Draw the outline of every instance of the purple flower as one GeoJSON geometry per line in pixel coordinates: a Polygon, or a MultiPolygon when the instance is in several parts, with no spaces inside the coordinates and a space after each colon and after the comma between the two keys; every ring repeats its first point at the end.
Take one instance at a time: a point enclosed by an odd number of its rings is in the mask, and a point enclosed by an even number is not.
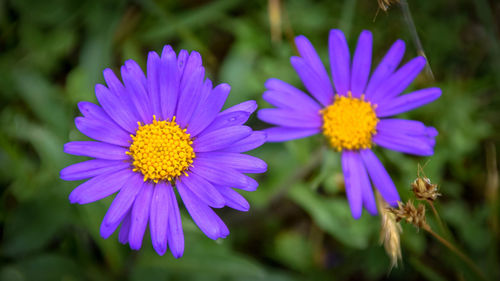
{"type": "Polygon", "coordinates": [[[418,75],[427,63],[423,57],[416,57],[398,69],[404,53],[405,45],[401,40],[396,41],[370,76],[372,57],[372,35],[370,31],[364,31],[360,34],[351,64],[349,49],[343,33],[335,29],[330,31],[329,40],[329,54],[333,83],[311,43],[303,36],[296,37],[295,42],[301,57],[292,57],[291,62],[310,95],[278,79],[269,79],[266,83],[267,90],[262,98],[277,108],[261,109],[258,113],[259,119],[277,126],[266,130],[269,142],[278,142],[310,136],[319,133],[323,134],[331,146],[342,153],[342,167],[345,180],[346,192],[353,217],[357,219],[361,216],[363,206],[372,214],[377,214],[377,209],[371,185],[371,182],[388,203],[395,206],[400,199],[396,188],[386,170],[371,149],[374,144],[393,150],[414,155],[432,156],[437,132],[435,128],[426,126],[419,121],[389,118],[394,115],[409,111],[433,101],[441,95],[440,88],[429,88],[402,95],[400,95],[418,75]]]}
{"type": "Polygon", "coordinates": [[[230,91],[230,85],[221,84],[213,88],[210,80],[205,78],[205,70],[199,53],[182,50],[178,55],[167,45],[160,56],[155,52],[149,52],[146,76],[135,61],[129,59],[121,68],[122,84],[110,68],[103,71],[107,86],[96,84],[96,96],[101,106],[88,102],[80,102],[78,106],[83,116],[75,119],[76,127],[84,134],[97,141],[77,141],[67,143],[64,147],[65,153],[96,158],[64,168],[60,173],[63,180],[75,180],[90,179],[72,191],[69,197],[71,203],[87,204],[106,197],[118,192],[102,222],[100,231],[102,238],[107,238],[120,226],[119,241],[136,250],[140,249],[146,228],[149,222],[152,244],[157,253],[163,255],[169,247],[174,257],[181,257],[184,250],[184,239],[179,208],[174,190],[175,186],[190,215],[201,230],[211,239],[225,238],[229,233],[228,228],[212,209],[227,206],[240,211],[247,211],[250,204],[233,188],[249,191],[255,191],[259,183],[243,173],[264,173],[268,166],[260,159],[242,153],[261,146],[267,137],[264,132],[255,132],[244,124],[257,107],[256,101],[247,101],[220,112],[230,91]]]}

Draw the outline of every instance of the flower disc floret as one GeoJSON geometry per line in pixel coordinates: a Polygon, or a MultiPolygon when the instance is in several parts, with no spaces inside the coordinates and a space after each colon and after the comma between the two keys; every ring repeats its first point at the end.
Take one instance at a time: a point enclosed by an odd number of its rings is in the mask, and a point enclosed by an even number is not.
{"type": "Polygon", "coordinates": [[[174,178],[186,173],[186,170],[192,165],[195,154],[192,145],[190,134],[186,133],[186,129],[181,129],[175,121],[175,115],[171,121],[164,120],[160,121],[156,120],[156,116],[154,116],[153,122],[149,124],[139,125],[135,135],[131,136],[133,141],[129,148],[128,154],[133,158],[133,171],[138,171],[142,173],[144,177],[144,181],[151,180],[157,183],[163,180],[170,181],[174,178]]]}
{"type": "Polygon", "coordinates": [[[376,126],[379,120],[375,113],[374,107],[371,103],[364,100],[364,95],[359,98],[353,98],[349,92],[348,96],[342,96],[336,95],[333,104],[321,110],[321,114],[323,119],[323,133],[327,138],[331,146],[340,151],[344,149],[349,150],[354,150],[371,148],[372,144],[372,137],[376,132],[376,126]]]}

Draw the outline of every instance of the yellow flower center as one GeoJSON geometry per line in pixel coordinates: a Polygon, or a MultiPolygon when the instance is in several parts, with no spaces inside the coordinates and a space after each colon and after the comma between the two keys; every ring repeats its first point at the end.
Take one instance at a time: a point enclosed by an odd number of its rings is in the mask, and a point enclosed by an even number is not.
{"type": "Polygon", "coordinates": [[[327,138],[331,146],[335,148],[339,151],[343,149],[352,150],[371,148],[372,144],[372,137],[376,132],[376,126],[379,120],[376,115],[374,110],[375,106],[365,100],[363,95],[359,98],[352,98],[350,91],[348,96],[342,96],[336,95],[333,104],[321,110],[323,121],[323,133],[327,138]]]}
{"type": "Polygon", "coordinates": [[[187,175],[186,171],[193,162],[195,155],[192,145],[192,141],[189,134],[186,133],[186,129],[181,129],[175,121],[175,115],[171,121],[157,121],[155,115],[152,123],[143,125],[139,121],[139,126],[135,135],[131,135],[133,141],[129,148],[128,154],[133,158],[133,171],[140,171],[144,176],[144,181],[151,180],[156,183],[162,180],[166,180],[170,181],[175,177],[179,176],[183,173],[187,175]]]}

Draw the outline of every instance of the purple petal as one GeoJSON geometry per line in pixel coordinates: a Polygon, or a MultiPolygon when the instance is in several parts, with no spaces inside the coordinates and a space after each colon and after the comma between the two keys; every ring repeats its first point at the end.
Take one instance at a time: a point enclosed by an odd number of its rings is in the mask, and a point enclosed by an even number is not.
{"type": "Polygon", "coordinates": [[[303,58],[297,57],[291,57],[290,61],[295,70],[303,83],[305,87],[319,102],[325,106],[331,104],[333,100],[333,92],[331,84],[329,80],[323,82],[318,75],[306,62],[303,58]]]}
{"type": "Polygon", "coordinates": [[[220,84],[214,88],[209,96],[204,102],[204,106],[203,110],[199,110],[193,117],[187,129],[189,133],[193,136],[197,135],[209,125],[216,117],[222,108],[229,94],[231,87],[227,84],[220,84]]]}
{"type": "Polygon", "coordinates": [[[211,162],[205,159],[201,159],[195,158],[193,165],[192,172],[217,185],[231,186],[232,187],[248,191],[254,191],[258,188],[258,183],[253,179],[239,172],[234,169],[221,165],[213,166],[211,162]]]}
{"type": "Polygon", "coordinates": [[[279,91],[272,90],[264,92],[262,96],[265,101],[274,106],[283,109],[285,109],[297,112],[303,112],[309,115],[314,115],[318,113],[321,109],[319,105],[308,96],[304,94],[305,95],[292,95],[288,93],[279,91]],[[303,105],[307,105],[309,102],[312,106],[308,107],[303,105]],[[309,99],[311,101],[305,101],[309,99]]]}
{"type": "Polygon", "coordinates": [[[68,181],[80,180],[89,178],[97,176],[103,174],[113,172],[124,169],[130,167],[130,163],[122,161],[94,159],[74,164],[67,167],[61,170],[60,175],[61,179],[68,181]]]}
{"type": "Polygon", "coordinates": [[[153,246],[156,252],[160,255],[164,255],[167,249],[167,236],[170,198],[169,198],[167,189],[172,187],[162,182],[155,185],[151,203],[150,218],[150,226],[151,238],[153,246]]]}
{"type": "Polygon", "coordinates": [[[249,151],[261,146],[262,145],[266,142],[266,133],[261,131],[254,131],[251,135],[241,140],[236,142],[229,146],[225,148],[220,150],[220,151],[231,152],[235,152],[240,153],[249,151]]]}
{"type": "Polygon", "coordinates": [[[262,130],[267,134],[267,142],[281,142],[296,139],[302,138],[314,135],[322,131],[320,128],[306,129],[299,128],[281,127],[274,127],[262,130]]]}
{"type": "Polygon", "coordinates": [[[397,202],[401,200],[398,193],[396,187],[382,164],[375,154],[369,149],[360,150],[361,157],[368,172],[371,180],[385,201],[393,207],[397,206],[397,202]]]}
{"type": "Polygon", "coordinates": [[[109,123],[87,118],[81,117],[76,117],[75,120],[75,124],[79,131],[89,137],[93,139],[111,144],[128,147],[131,142],[131,138],[129,134],[124,130],[116,125],[109,123]]]}
{"type": "Polygon", "coordinates": [[[180,90],[183,91],[185,87],[187,87],[189,84],[190,77],[198,68],[203,67],[202,64],[202,60],[201,56],[198,52],[194,51],[192,51],[189,56],[186,62],[184,67],[183,72],[181,72],[180,90]]]}
{"type": "Polygon", "coordinates": [[[232,127],[228,127],[209,132],[201,135],[193,141],[193,147],[195,152],[206,152],[218,150],[223,149],[248,136],[252,134],[252,129],[246,126],[234,126],[232,127]]]}
{"type": "Polygon", "coordinates": [[[422,106],[435,100],[441,96],[441,89],[437,88],[426,88],[410,93],[401,96],[385,102],[381,104],[375,109],[376,113],[379,118],[391,116],[406,112],[422,106]]]}
{"type": "Polygon", "coordinates": [[[362,201],[363,205],[371,215],[377,215],[378,212],[376,203],[370,180],[369,180],[367,172],[361,157],[358,153],[356,164],[360,182],[362,201]]]}
{"type": "Polygon", "coordinates": [[[134,173],[134,174],[123,186],[118,194],[114,199],[105,216],[102,222],[108,225],[113,225],[120,222],[131,207],[140,191],[145,189],[143,187],[144,183],[142,175],[138,173],[134,173]]]}
{"type": "Polygon", "coordinates": [[[81,204],[85,204],[93,202],[104,198],[116,192],[121,189],[124,184],[134,174],[128,169],[125,169],[114,172],[111,172],[97,176],[85,182],[74,189],[69,196],[69,199],[72,204],[77,203],[81,204]]]}
{"type": "Polygon", "coordinates": [[[361,180],[360,171],[358,170],[360,158],[358,153],[353,151],[346,150],[342,152],[342,168],[344,176],[345,185],[345,189],[347,197],[350,207],[353,218],[358,219],[361,217],[362,211],[362,199],[361,180]]]}
{"type": "Polygon", "coordinates": [[[236,210],[247,212],[250,208],[250,206],[247,200],[237,192],[231,188],[223,186],[217,186],[216,188],[218,189],[224,198],[227,206],[236,210]]]}
{"type": "Polygon", "coordinates": [[[146,229],[148,221],[153,191],[153,185],[147,182],[145,182],[141,191],[134,202],[132,210],[131,219],[131,226],[128,239],[129,239],[129,244],[131,249],[135,250],[139,250],[142,244],[144,233],[146,229]]]}
{"type": "MultiPolygon", "coordinates": [[[[83,101],[78,103],[78,107],[83,116],[84,116],[88,119],[90,119],[119,127],[119,125],[112,119],[109,116],[101,107],[95,104],[90,102],[83,101]]],[[[122,128],[120,127],[120,129],[124,129],[122,128]]]]}
{"type": "Polygon", "coordinates": [[[317,100],[326,106],[332,103],[333,99],[333,88],[327,72],[322,62],[310,41],[304,36],[297,36],[295,39],[295,43],[299,53],[309,67],[315,74],[315,78],[316,84],[321,85],[316,93],[311,92],[317,100]]]}
{"type": "Polygon", "coordinates": [[[185,87],[183,87],[181,92],[179,96],[179,100],[177,105],[176,116],[177,117],[176,121],[182,129],[187,126],[188,122],[197,106],[199,101],[203,86],[203,82],[205,71],[203,67],[198,67],[193,73],[189,75],[188,81],[185,87]]]}
{"type": "Polygon", "coordinates": [[[173,188],[170,184],[167,184],[167,194],[169,202],[168,225],[167,234],[167,238],[172,255],[176,258],[180,258],[183,254],[184,250],[184,238],[181,219],[177,201],[176,197],[174,193],[173,188]]]}
{"type": "Polygon", "coordinates": [[[162,113],[163,120],[171,120],[175,113],[178,100],[179,90],[180,77],[179,72],[177,65],[176,57],[175,52],[171,51],[172,52],[166,52],[165,55],[162,52],[161,64],[159,76],[159,84],[160,98],[162,113]]]}
{"type": "Polygon", "coordinates": [[[221,238],[225,238],[229,232],[227,228],[214,211],[204,203],[197,198],[190,190],[186,188],[182,184],[177,186],[177,188],[186,208],[194,221],[206,236],[214,240],[221,238]]]}
{"type": "Polygon", "coordinates": [[[189,176],[184,176],[180,177],[177,181],[177,186],[182,185],[188,189],[202,201],[206,204],[212,207],[217,208],[221,208],[224,206],[225,202],[222,196],[213,185],[202,177],[193,172],[194,173],[189,173],[189,176]]]}
{"type": "Polygon", "coordinates": [[[319,112],[315,114],[308,114],[305,112],[301,112],[283,109],[271,108],[266,108],[258,111],[257,115],[259,119],[265,122],[276,125],[280,126],[298,128],[306,128],[310,129],[315,128],[320,128],[322,125],[322,118],[319,112]]]}
{"type": "Polygon", "coordinates": [[[371,68],[372,46],[372,32],[365,30],[361,32],[359,37],[354,55],[352,64],[351,83],[351,90],[353,97],[360,97],[364,92],[367,83],[371,68]]]}
{"type": "Polygon", "coordinates": [[[350,55],[348,46],[344,35],[342,31],[337,29],[331,29],[329,37],[329,55],[332,74],[333,82],[334,85],[338,94],[343,95],[347,95],[347,93],[350,89],[350,55]]]}
{"type": "Polygon", "coordinates": [[[388,101],[395,97],[405,90],[418,75],[422,70],[425,66],[426,62],[425,58],[421,57],[416,57],[403,66],[399,69],[393,74],[387,78],[383,85],[378,88],[373,94],[370,98],[371,102],[382,105],[384,101],[388,101]]]}
{"type": "Polygon", "coordinates": [[[273,92],[272,94],[265,94],[266,96],[264,99],[270,103],[278,107],[296,108],[301,109],[307,112],[318,112],[322,108],[318,103],[305,93],[289,84],[278,79],[272,78],[266,81],[265,86],[267,89],[273,92]],[[292,101],[294,102],[288,102],[288,100],[292,101]]]}
{"type": "Polygon", "coordinates": [[[413,120],[397,119],[383,119],[378,122],[376,130],[378,132],[389,132],[397,131],[406,135],[409,135],[434,137],[438,134],[434,127],[429,127],[425,126],[423,122],[413,120]]]}
{"type": "Polygon", "coordinates": [[[160,78],[161,60],[159,56],[156,52],[149,52],[148,56],[147,65],[147,90],[149,99],[151,103],[151,108],[152,114],[160,118],[162,116],[160,96],[160,78]]]}
{"type": "Polygon", "coordinates": [[[70,154],[74,155],[91,157],[110,160],[126,160],[130,158],[126,153],[127,149],[122,147],[110,144],[98,142],[90,141],[75,141],[64,144],[64,152],[70,154]]]}
{"type": "Polygon", "coordinates": [[[119,237],[118,238],[120,243],[124,244],[128,243],[128,239],[130,230],[131,222],[131,210],[129,210],[126,215],[122,222],[119,233],[119,237]]]}
{"type": "Polygon", "coordinates": [[[223,113],[219,113],[212,123],[201,132],[202,135],[212,131],[214,131],[222,128],[242,125],[247,121],[250,115],[248,112],[242,111],[234,111],[236,112],[223,113]]]}
{"type": "Polygon", "coordinates": [[[146,87],[145,78],[143,79],[144,74],[140,68],[135,61],[131,60],[127,60],[121,68],[121,73],[124,84],[133,104],[136,109],[138,114],[141,118],[141,121],[147,124],[152,122],[153,116],[150,106],[149,98],[146,91],[146,87]]]}
{"type": "Polygon", "coordinates": [[[203,159],[208,162],[212,162],[214,166],[215,165],[223,165],[234,169],[240,172],[245,173],[264,173],[267,169],[267,164],[262,160],[256,157],[249,155],[236,153],[220,152],[209,152],[207,153],[197,153],[196,156],[199,159],[203,159]]]}
{"type": "Polygon", "coordinates": [[[413,136],[405,135],[398,131],[394,131],[390,132],[381,132],[377,134],[373,137],[373,142],[385,148],[405,153],[421,156],[429,156],[433,155],[434,140],[429,138],[425,136],[413,136]]]}
{"type": "Polygon", "coordinates": [[[369,99],[378,88],[378,87],[384,84],[385,80],[392,74],[399,65],[404,55],[405,49],[405,43],[401,40],[397,40],[391,47],[377,67],[373,73],[368,84],[366,88],[365,94],[369,99]]]}
{"type": "Polygon", "coordinates": [[[96,96],[97,99],[104,110],[113,120],[123,128],[129,132],[135,132],[137,125],[138,118],[135,113],[135,109],[132,105],[127,103],[123,101],[116,95],[112,93],[103,85],[97,84],[95,88],[96,96]]]}
{"type": "Polygon", "coordinates": [[[251,114],[256,110],[258,106],[256,101],[252,100],[247,100],[249,101],[246,101],[228,108],[220,113],[223,114],[224,114],[237,111],[243,111],[248,113],[251,114]]]}

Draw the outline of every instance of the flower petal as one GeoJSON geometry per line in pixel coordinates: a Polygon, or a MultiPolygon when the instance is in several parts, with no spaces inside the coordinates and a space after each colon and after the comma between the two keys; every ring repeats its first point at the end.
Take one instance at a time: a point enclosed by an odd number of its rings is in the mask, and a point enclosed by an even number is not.
{"type": "Polygon", "coordinates": [[[345,189],[347,197],[350,207],[353,218],[358,219],[361,217],[362,211],[362,201],[360,172],[358,169],[359,165],[358,162],[360,161],[358,153],[353,151],[346,150],[342,152],[342,168],[344,176],[345,185],[345,189]]]}
{"type": "Polygon", "coordinates": [[[365,166],[366,167],[371,180],[385,201],[393,207],[397,206],[397,202],[401,200],[400,199],[397,189],[383,165],[374,153],[369,149],[360,150],[360,153],[365,166]]]}
{"type": "Polygon", "coordinates": [[[122,220],[133,204],[138,194],[143,190],[143,178],[140,173],[135,173],[123,186],[118,194],[114,199],[107,212],[103,220],[103,223],[110,225],[116,224],[122,220]]]}
{"type": "Polygon", "coordinates": [[[372,46],[372,34],[369,30],[365,30],[361,32],[359,37],[354,55],[352,64],[351,83],[351,90],[353,97],[359,98],[364,92],[367,83],[371,68],[372,46]]]}
{"type": "Polygon", "coordinates": [[[192,136],[196,136],[208,126],[216,117],[222,108],[229,94],[231,87],[227,84],[220,84],[213,89],[210,94],[208,98],[203,102],[204,108],[193,115],[193,117],[187,129],[187,130],[192,136]]]}
{"type": "Polygon", "coordinates": [[[249,155],[236,153],[220,152],[209,152],[205,153],[197,153],[196,156],[199,159],[204,159],[205,161],[213,163],[213,165],[223,165],[234,169],[240,172],[245,173],[264,173],[267,169],[267,164],[262,160],[256,157],[249,155]]]}
{"type": "Polygon", "coordinates": [[[322,130],[319,128],[301,128],[279,127],[274,127],[262,130],[267,134],[267,142],[279,142],[302,138],[314,135],[320,132],[322,130]]]}
{"type": "Polygon", "coordinates": [[[193,147],[195,152],[206,152],[218,150],[223,149],[248,136],[252,133],[251,127],[243,126],[235,126],[231,127],[228,127],[209,132],[201,135],[193,141],[193,147]]]}
{"type": "Polygon", "coordinates": [[[426,136],[414,136],[406,135],[400,132],[392,131],[394,132],[381,132],[377,134],[373,137],[373,142],[385,148],[405,153],[421,156],[429,156],[433,155],[433,147],[435,143],[433,139],[426,136]]]}
{"type": "Polygon", "coordinates": [[[250,113],[243,111],[236,111],[232,112],[224,113],[219,113],[212,123],[201,132],[201,134],[203,134],[223,128],[228,127],[243,125],[248,119],[250,115],[250,113]]]}
{"type": "Polygon", "coordinates": [[[119,237],[118,238],[120,243],[124,244],[128,243],[128,239],[130,230],[131,222],[131,210],[129,210],[126,215],[122,222],[119,233],[119,237]]]}
{"type": "Polygon", "coordinates": [[[298,128],[320,128],[322,125],[322,118],[318,111],[316,114],[307,114],[303,112],[298,112],[290,110],[273,108],[266,108],[258,111],[258,118],[265,122],[276,125],[280,126],[298,128]]]}
{"type": "Polygon", "coordinates": [[[221,165],[213,166],[211,162],[204,159],[200,159],[196,158],[193,163],[192,172],[217,185],[231,186],[232,187],[248,191],[254,191],[258,188],[258,183],[254,179],[247,176],[239,172],[234,169],[221,165]]]}
{"type": "Polygon", "coordinates": [[[399,65],[404,55],[405,49],[405,43],[401,40],[397,40],[391,47],[379,64],[373,73],[368,84],[366,88],[365,94],[367,98],[370,98],[378,87],[384,84],[385,80],[392,74],[399,65]]]}
{"type": "Polygon", "coordinates": [[[329,80],[323,81],[319,76],[303,58],[299,57],[291,57],[290,61],[295,70],[303,83],[305,87],[311,94],[314,97],[322,104],[325,106],[329,105],[333,100],[333,91],[331,83],[329,80]]]}
{"type": "Polygon", "coordinates": [[[303,35],[295,37],[295,43],[298,51],[300,55],[315,74],[317,84],[320,85],[320,91],[312,95],[325,106],[330,104],[333,100],[333,88],[327,72],[322,62],[310,41],[303,35]]]}
{"type": "Polygon", "coordinates": [[[199,198],[203,202],[208,205],[215,208],[222,208],[225,203],[224,199],[222,196],[213,185],[202,177],[193,172],[188,174],[190,176],[184,176],[180,177],[177,181],[177,185],[183,185],[199,198]]]}
{"type": "Polygon", "coordinates": [[[331,29],[329,36],[329,55],[332,74],[333,82],[337,92],[340,95],[347,95],[347,93],[350,89],[350,55],[348,46],[344,35],[342,31],[337,29],[331,29]]]}
{"type": "Polygon", "coordinates": [[[123,169],[115,172],[111,172],[97,176],[85,182],[74,189],[69,196],[69,199],[72,204],[77,203],[81,204],[85,204],[93,202],[104,198],[116,192],[121,189],[124,184],[133,174],[129,169],[123,169]]]}
{"type": "Polygon", "coordinates": [[[172,255],[176,258],[180,258],[183,254],[184,250],[184,238],[181,219],[177,201],[176,197],[174,193],[173,188],[168,182],[167,184],[167,194],[169,201],[168,227],[167,232],[167,238],[172,255]]]}
{"type": "Polygon", "coordinates": [[[130,166],[130,163],[122,161],[113,160],[109,160],[93,159],[68,166],[61,170],[60,175],[61,179],[68,181],[72,181],[86,179],[97,176],[103,174],[113,172],[127,168],[130,166]]]}
{"type": "Polygon", "coordinates": [[[170,209],[169,205],[170,201],[168,195],[168,188],[171,188],[171,186],[167,186],[164,182],[159,182],[161,183],[156,184],[154,188],[151,204],[150,217],[150,226],[151,238],[153,246],[156,252],[160,255],[164,255],[167,249],[167,240],[168,220],[170,209]]]}
{"type": "Polygon", "coordinates": [[[137,125],[138,118],[135,113],[135,109],[132,104],[129,104],[123,101],[116,95],[112,93],[103,85],[97,84],[95,88],[96,97],[102,107],[107,114],[118,124],[123,128],[129,132],[135,132],[137,125]]]}
{"type": "Polygon", "coordinates": [[[146,79],[139,65],[135,61],[131,60],[127,60],[121,68],[121,73],[124,84],[129,96],[137,111],[139,116],[141,117],[141,121],[147,124],[151,122],[153,118],[152,113],[150,106],[149,98],[146,91],[146,79]]]}
{"type": "Polygon", "coordinates": [[[75,124],[79,131],[89,137],[93,139],[111,144],[127,147],[131,144],[131,138],[129,134],[124,130],[118,126],[111,123],[103,122],[97,120],[81,117],[76,117],[75,120],[75,124]]]}
{"type": "Polygon", "coordinates": [[[420,56],[413,59],[407,63],[390,76],[386,80],[373,94],[370,98],[370,101],[374,103],[382,106],[384,102],[389,101],[398,95],[405,90],[418,75],[422,70],[426,63],[426,59],[420,56]]]}
{"type": "Polygon", "coordinates": [[[232,112],[239,111],[243,111],[248,113],[251,114],[256,110],[258,106],[256,101],[252,100],[247,100],[249,101],[246,101],[228,108],[220,113],[222,114],[226,114],[232,112]]]}
{"type": "Polygon", "coordinates": [[[131,219],[131,226],[128,239],[129,241],[130,248],[134,250],[138,250],[141,248],[143,239],[144,233],[146,229],[150,213],[151,200],[153,192],[153,185],[145,181],[141,190],[141,191],[137,197],[132,208],[131,219]]]}
{"type": "Polygon", "coordinates": [[[306,112],[319,112],[321,106],[312,98],[302,91],[287,83],[275,78],[271,78],[266,81],[265,86],[268,90],[274,92],[271,94],[265,94],[266,97],[264,99],[269,102],[269,103],[278,107],[303,109],[306,112]],[[292,101],[294,102],[287,102],[292,101]]]}
{"type": "Polygon", "coordinates": [[[231,188],[223,186],[216,186],[216,187],[220,192],[224,198],[227,206],[233,209],[246,212],[250,209],[250,206],[247,200],[236,191],[231,188]]]}
{"type": "Polygon", "coordinates": [[[151,108],[152,114],[156,116],[157,118],[161,118],[162,114],[161,108],[160,93],[160,78],[161,60],[159,56],[156,52],[152,51],[153,52],[149,52],[147,62],[147,90],[149,99],[151,103],[151,108]]]}
{"type": "Polygon", "coordinates": [[[174,115],[177,106],[179,89],[180,79],[179,69],[178,69],[175,52],[171,51],[167,51],[166,52],[164,48],[165,53],[162,53],[161,64],[159,76],[159,80],[160,86],[159,85],[161,107],[163,120],[171,120],[174,115]]]}
{"type": "Polygon", "coordinates": [[[410,93],[395,98],[378,106],[375,110],[378,118],[391,116],[406,112],[422,106],[435,100],[441,96],[441,89],[437,88],[426,88],[410,93]]]}
{"type": "Polygon", "coordinates": [[[128,151],[127,148],[122,147],[106,143],[97,142],[91,141],[75,141],[64,144],[64,152],[70,154],[74,155],[91,157],[110,160],[126,160],[130,157],[125,153],[128,151]]]}
{"type": "MultiPolygon", "coordinates": [[[[203,67],[198,67],[193,73],[189,73],[189,77],[186,86],[182,88],[182,90],[180,94],[176,112],[176,121],[182,129],[187,126],[188,122],[196,108],[198,104],[202,90],[203,86],[203,82],[205,71],[203,67]]],[[[187,77],[188,73],[185,73],[183,77],[187,77]]]]}
{"type": "Polygon", "coordinates": [[[232,145],[218,151],[232,152],[236,152],[240,153],[249,151],[259,147],[265,143],[266,141],[266,133],[262,131],[254,131],[251,135],[243,139],[232,144],[232,145]]]}
{"type": "Polygon", "coordinates": [[[221,238],[225,238],[229,233],[228,229],[213,210],[200,200],[187,188],[181,184],[176,186],[177,188],[186,208],[196,224],[205,235],[210,238],[214,240],[221,238]]]}

